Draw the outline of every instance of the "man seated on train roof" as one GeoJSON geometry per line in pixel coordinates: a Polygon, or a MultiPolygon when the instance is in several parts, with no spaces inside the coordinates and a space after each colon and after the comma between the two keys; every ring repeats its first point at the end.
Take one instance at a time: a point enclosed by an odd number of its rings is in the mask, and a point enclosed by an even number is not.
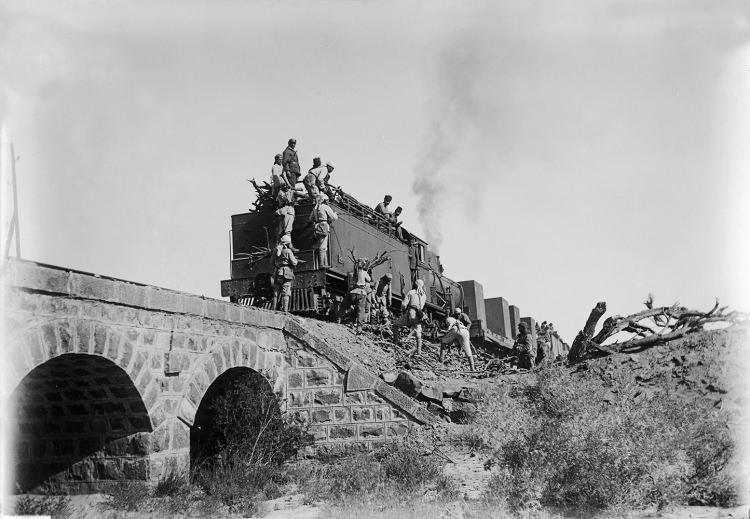
{"type": "Polygon", "coordinates": [[[383,202],[379,203],[375,208],[375,212],[382,215],[386,217],[390,216],[392,213],[388,206],[392,200],[392,196],[387,193],[384,198],[383,202]]]}
{"type": "Polygon", "coordinates": [[[398,206],[391,215],[387,216],[389,223],[394,226],[396,235],[400,240],[404,240],[401,226],[403,222],[398,220],[399,217],[403,211],[402,207],[398,206]]]}

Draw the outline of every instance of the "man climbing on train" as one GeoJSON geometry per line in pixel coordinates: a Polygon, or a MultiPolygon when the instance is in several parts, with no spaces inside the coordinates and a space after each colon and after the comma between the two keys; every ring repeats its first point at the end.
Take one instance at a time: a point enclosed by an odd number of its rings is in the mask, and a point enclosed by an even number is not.
{"type": "Polygon", "coordinates": [[[273,257],[274,271],[274,309],[279,309],[279,303],[281,303],[281,310],[287,314],[289,311],[289,304],[291,293],[291,288],[294,277],[293,268],[299,263],[291,249],[291,240],[290,235],[284,234],[281,238],[274,251],[273,257]]]}
{"type": "Polygon", "coordinates": [[[412,289],[407,293],[402,302],[402,314],[393,324],[393,333],[394,341],[397,345],[401,345],[401,340],[399,336],[399,327],[404,326],[409,326],[409,332],[406,337],[407,339],[414,333],[416,340],[416,347],[408,353],[412,354],[421,354],[422,348],[422,322],[424,315],[423,309],[426,303],[426,294],[424,288],[424,283],[421,279],[417,279],[414,284],[412,289]]]}

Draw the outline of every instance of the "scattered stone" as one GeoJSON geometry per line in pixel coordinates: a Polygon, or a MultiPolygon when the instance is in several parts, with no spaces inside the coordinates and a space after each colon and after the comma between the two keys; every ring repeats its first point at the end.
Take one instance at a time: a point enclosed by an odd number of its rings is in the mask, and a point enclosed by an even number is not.
{"type": "Polygon", "coordinates": [[[478,393],[475,389],[471,388],[462,388],[457,396],[453,398],[465,402],[470,402],[474,403],[478,401],[479,397],[478,393]]]}
{"type": "Polygon", "coordinates": [[[426,409],[434,414],[442,417],[444,413],[444,409],[439,405],[435,403],[431,402],[429,402],[426,409]]]}
{"type": "Polygon", "coordinates": [[[420,393],[422,397],[428,400],[442,404],[443,402],[443,394],[442,389],[438,387],[422,386],[420,393]]]}
{"type": "Polygon", "coordinates": [[[441,385],[442,391],[444,397],[450,398],[454,398],[458,396],[461,391],[462,391],[463,387],[458,385],[445,383],[441,385]]]}
{"type": "Polygon", "coordinates": [[[399,373],[394,370],[390,370],[392,371],[388,371],[384,372],[380,375],[383,380],[390,385],[394,385],[398,377],[399,373]]]}
{"type": "Polygon", "coordinates": [[[422,386],[422,382],[418,379],[406,371],[401,371],[398,376],[394,384],[394,386],[409,396],[413,397],[420,393],[422,386]]]}

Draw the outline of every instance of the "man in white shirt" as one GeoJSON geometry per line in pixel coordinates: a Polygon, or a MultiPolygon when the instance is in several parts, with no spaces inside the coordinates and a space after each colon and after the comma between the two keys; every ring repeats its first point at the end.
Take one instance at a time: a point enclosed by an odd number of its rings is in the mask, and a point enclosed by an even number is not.
{"type": "Polygon", "coordinates": [[[409,332],[406,337],[408,339],[414,332],[416,340],[416,346],[409,354],[421,354],[422,346],[422,328],[423,310],[426,303],[426,294],[424,290],[424,283],[421,279],[417,279],[412,287],[415,287],[405,295],[401,305],[402,313],[400,317],[394,321],[392,330],[395,344],[401,345],[401,341],[399,337],[399,327],[404,326],[409,326],[409,332]]]}
{"type": "Polygon", "coordinates": [[[275,156],[274,163],[271,169],[271,184],[272,190],[271,194],[273,199],[275,200],[277,196],[282,184],[288,184],[286,177],[283,173],[282,158],[282,154],[278,154],[275,156]]]}
{"type": "Polygon", "coordinates": [[[450,348],[454,343],[458,342],[461,348],[466,355],[469,361],[471,371],[475,371],[475,365],[470,342],[470,334],[468,329],[461,320],[450,316],[445,319],[448,326],[446,334],[440,340],[440,350],[439,359],[442,363],[444,359],[444,351],[450,348]]]}

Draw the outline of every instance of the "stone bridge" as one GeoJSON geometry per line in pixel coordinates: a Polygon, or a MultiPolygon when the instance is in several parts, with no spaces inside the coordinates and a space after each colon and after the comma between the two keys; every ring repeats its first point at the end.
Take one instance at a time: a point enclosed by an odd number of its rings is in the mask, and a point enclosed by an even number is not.
{"type": "Polygon", "coordinates": [[[330,344],[308,331],[302,318],[155,287],[30,262],[8,260],[3,269],[2,405],[13,437],[8,455],[14,462],[15,482],[25,491],[47,484],[63,483],[67,488],[82,492],[100,490],[116,480],[156,481],[168,471],[188,469],[198,436],[197,430],[213,389],[245,372],[262,376],[272,390],[283,398],[283,411],[299,422],[308,423],[318,449],[339,449],[347,445],[365,445],[405,436],[413,425],[433,421],[432,416],[411,399],[381,381],[346,355],[346,344],[330,344]]]}

